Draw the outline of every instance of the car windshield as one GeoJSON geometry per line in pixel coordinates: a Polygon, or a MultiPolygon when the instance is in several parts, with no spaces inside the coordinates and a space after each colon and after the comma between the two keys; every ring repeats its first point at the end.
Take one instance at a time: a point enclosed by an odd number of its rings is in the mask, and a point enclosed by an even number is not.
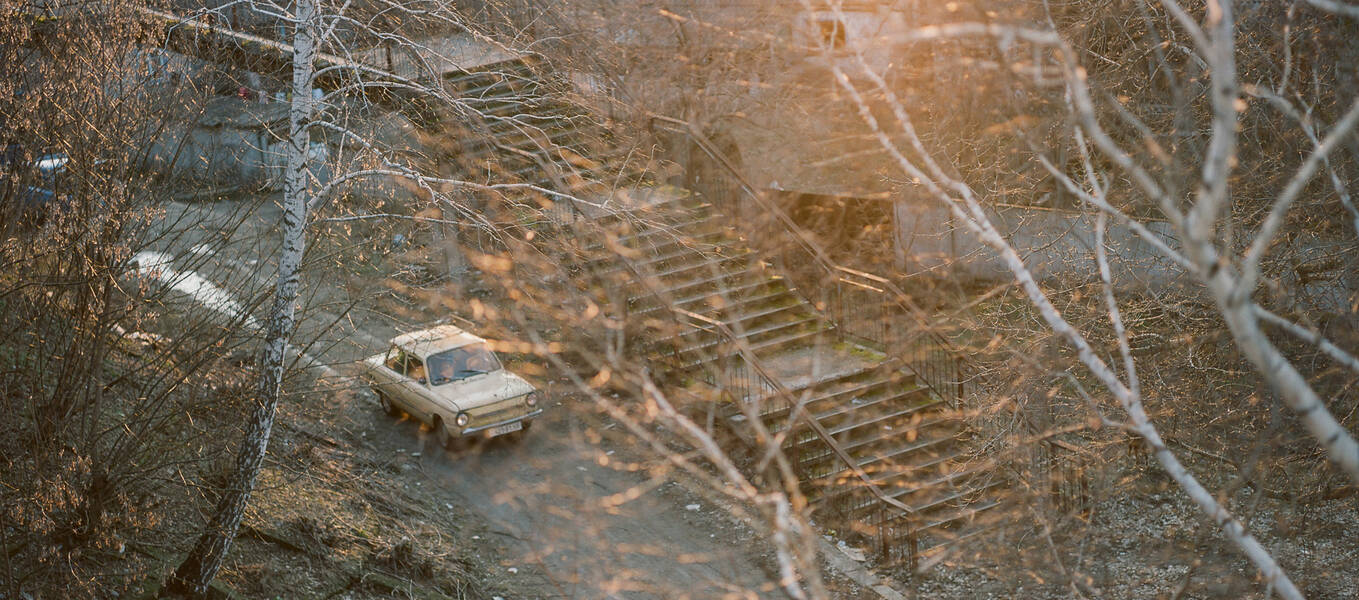
{"type": "Polygon", "coordinates": [[[431,375],[430,381],[431,385],[441,385],[501,369],[499,361],[491,351],[483,344],[471,344],[429,356],[427,360],[428,371],[431,375]]]}

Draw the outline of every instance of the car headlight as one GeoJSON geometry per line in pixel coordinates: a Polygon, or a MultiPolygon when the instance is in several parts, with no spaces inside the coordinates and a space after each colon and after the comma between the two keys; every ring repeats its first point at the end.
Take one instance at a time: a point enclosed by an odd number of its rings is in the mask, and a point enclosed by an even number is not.
{"type": "Polygon", "coordinates": [[[525,401],[527,406],[531,408],[538,406],[538,396],[539,392],[535,391],[527,394],[525,401]]]}
{"type": "Polygon", "coordinates": [[[464,427],[470,422],[470,418],[468,414],[459,412],[455,418],[455,422],[458,427],[464,427]]]}

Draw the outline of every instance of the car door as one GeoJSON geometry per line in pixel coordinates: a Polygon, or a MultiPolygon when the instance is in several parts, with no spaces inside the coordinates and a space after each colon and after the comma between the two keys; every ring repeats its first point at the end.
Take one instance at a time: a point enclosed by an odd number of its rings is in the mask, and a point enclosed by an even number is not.
{"type": "Polygon", "coordinates": [[[370,369],[370,378],[375,388],[402,409],[407,409],[400,383],[404,376],[405,369],[404,364],[405,356],[400,349],[393,345],[389,349],[381,361],[370,369]]]}
{"type": "Polygon", "coordinates": [[[424,421],[431,421],[433,414],[433,405],[431,401],[427,380],[427,374],[422,360],[414,354],[403,352],[404,373],[400,380],[400,392],[403,402],[408,408],[408,412],[424,421]]]}

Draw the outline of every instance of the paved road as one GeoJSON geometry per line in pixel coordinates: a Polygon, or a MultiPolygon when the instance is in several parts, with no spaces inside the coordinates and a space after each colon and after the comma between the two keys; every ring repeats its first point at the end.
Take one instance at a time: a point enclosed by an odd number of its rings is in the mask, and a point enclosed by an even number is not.
{"type": "MultiPolygon", "coordinates": [[[[501,580],[524,597],[559,598],[663,598],[780,597],[762,553],[768,546],[747,529],[663,477],[652,479],[646,471],[627,470],[627,462],[643,456],[624,437],[584,425],[598,422],[588,408],[565,393],[554,393],[547,414],[521,441],[498,440],[453,454],[437,448],[415,424],[384,417],[367,394],[358,392],[352,409],[373,415],[365,435],[379,452],[420,453],[419,465],[430,482],[446,493],[447,503],[457,504],[481,519],[486,535],[472,543],[487,544],[503,557],[501,580]]],[[[277,210],[270,202],[242,218],[229,203],[173,206],[165,222],[209,222],[195,234],[168,238],[153,250],[174,257],[169,265],[178,271],[202,276],[246,306],[251,295],[267,292],[277,210]],[[218,234],[223,228],[234,231],[229,237],[218,234]]],[[[304,319],[299,328],[302,340],[326,330],[308,352],[343,375],[351,372],[354,359],[383,350],[386,338],[413,324],[355,305],[334,270],[336,265],[366,268],[364,261],[348,257],[323,257],[332,270],[328,277],[308,279],[304,285],[304,319]]]]}

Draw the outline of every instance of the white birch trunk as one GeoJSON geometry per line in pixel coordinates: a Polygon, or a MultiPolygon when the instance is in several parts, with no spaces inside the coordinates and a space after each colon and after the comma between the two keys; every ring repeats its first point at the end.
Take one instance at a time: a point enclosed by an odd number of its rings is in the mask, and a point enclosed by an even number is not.
{"type": "Polygon", "coordinates": [[[255,409],[250,417],[244,442],[238,454],[228,485],[200,539],[167,583],[162,595],[203,597],[231,546],[240,525],[265,455],[276,415],[289,339],[295,326],[295,305],[298,294],[300,266],[305,246],[305,229],[309,190],[309,172],[310,122],[315,112],[315,101],[312,94],[313,64],[319,40],[318,6],[315,0],[298,0],[295,18],[292,95],[282,220],[282,245],[279,258],[276,287],[259,364],[255,409]]]}

